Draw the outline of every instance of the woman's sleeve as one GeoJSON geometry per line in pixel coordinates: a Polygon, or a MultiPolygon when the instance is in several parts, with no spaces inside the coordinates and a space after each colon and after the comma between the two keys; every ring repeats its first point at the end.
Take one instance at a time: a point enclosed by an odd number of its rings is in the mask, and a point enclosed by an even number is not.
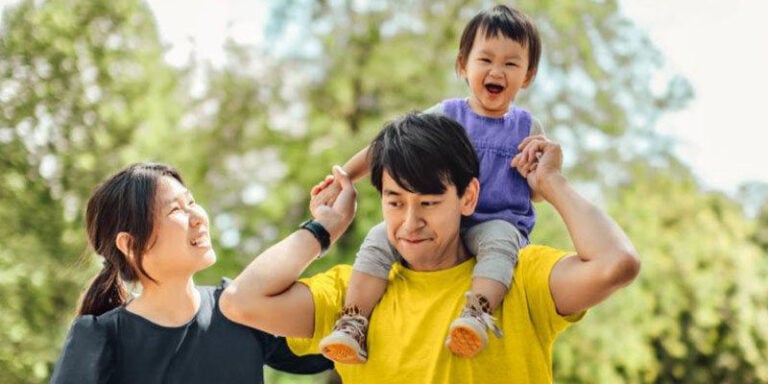
{"type": "Polygon", "coordinates": [[[50,384],[79,383],[109,383],[111,378],[114,367],[114,352],[110,341],[108,325],[100,322],[98,317],[88,315],[79,317],[73,322],[65,342],[62,353],[52,375],[50,384]]]}
{"type": "Polygon", "coordinates": [[[263,332],[263,339],[268,339],[264,346],[265,352],[265,364],[273,368],[281,371],[298,374],[311,374],[321,372],[333,368],[333,363],[321,355],[312,355],[298,356],[293,353],[289,348],[284,337],[272,336],[263,332]]]}

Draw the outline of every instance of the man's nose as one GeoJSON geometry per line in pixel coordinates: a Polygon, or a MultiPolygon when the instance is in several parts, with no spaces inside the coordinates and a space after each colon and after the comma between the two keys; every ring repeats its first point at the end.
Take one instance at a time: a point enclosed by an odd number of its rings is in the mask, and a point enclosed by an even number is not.
{"type": "Polygon", "coordinates": [[[404,229],[409,232],[412,232],[419,229],[424,225],[424,221],[419,208],[409,208],[406,212],[404,223],[404,229]]]}

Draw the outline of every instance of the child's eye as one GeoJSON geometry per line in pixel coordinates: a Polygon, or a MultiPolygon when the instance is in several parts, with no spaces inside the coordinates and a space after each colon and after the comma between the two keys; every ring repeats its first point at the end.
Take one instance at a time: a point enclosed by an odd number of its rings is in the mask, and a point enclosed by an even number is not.
{"type": "Polygon", "coordinates": [[[513,62],[509,62],[505,64],[508,66],[516,67],[517,65],[518,64],[513,62]]]}
{"type": "Polygon", "coordinates": [[[491,61],[490,59],[486,58],[480,58],[480,62],[481,61],[485,63],[490,63],[491,61]]]}

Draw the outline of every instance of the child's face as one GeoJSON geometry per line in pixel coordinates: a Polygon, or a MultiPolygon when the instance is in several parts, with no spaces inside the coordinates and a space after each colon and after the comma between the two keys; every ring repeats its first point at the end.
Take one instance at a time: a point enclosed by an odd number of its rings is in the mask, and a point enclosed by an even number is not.
{"type": "Polygon", "coordinates": [[[469,101],[470,107],[477,113],[483,116],[494,117],[501,117],[507,112],[517,93],[522,88],[526,88],[532,79],[534,74],[528,72],[528,49],[517,42],[502,35],[486,38],[484,30],[478,30],[471,50],[468,57],[461,59],[460,75],[468,82],[472,94],[469,101]]]}

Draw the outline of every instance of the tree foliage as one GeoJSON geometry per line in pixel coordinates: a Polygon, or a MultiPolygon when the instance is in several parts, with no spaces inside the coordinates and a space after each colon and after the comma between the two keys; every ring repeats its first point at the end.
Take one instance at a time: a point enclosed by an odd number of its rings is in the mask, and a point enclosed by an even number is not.
{"type": "Polygon", "coordinates": [[[0,244],[0,294],[3,298],[3,309],[0,313],[0,382],[38,382],[47,377],[58,353],[58,348],[73,314],[77,294],[93,271],[92,264],[77,264],[85,249],[82,218],[83,201],[101,178],[126,162],[137,149],[130,147],[135,137],[169,126],[174,114],[168,98],[174,90],[174,73],[163,62],[163,50],[158,40],[152,15],[142,3],[134,1],[48,1],[42,4],[24,0],[4,12],[0,42],[0,145],[2,174],[0,178],[0,244]]]}
{"type": "MultiPolygon", "coordinates": [[[[253,256],[291,230],[308,215],[306,204],[310,186],[369,142],[384,122],[408,111],[426,109],[444,98],[466,96],[468,91],[452,70],[460,32],[470,17],[493,2],[469,0],[425,1],[268,1],[267,42],[257,47],[228,42],[226,64],[218,68],[194,59],[181,69],[167,66],[151,12],[138,0],[20,1],[6,9],[0,31],[0,291],[0,383],[36,383],[45,381],[59,352],[79,294],[99,265],[86,247],[82,219],[83,203],[99,179],[138,159],[170,162],[179,168],[198,199],[209,209],[219,263],[198,275],[199,283],[215,283],[220,276],[234,276],[253,256]]],[[[666,112],[683,107],[693,94],[688,82],[663,70],[663,59],[641,31],[623,17],[617,1],[520,1],[513,4],[533,16],[544,38],[544,56],[534,85],[519,95],[516,103],[533,111],[553,138],[565,145],[568,177],[588,196],[609,211],[631,236],[643,259],[643,270],[635,283],[596,308],[559,340],[554,351],[557,382],[698,383],[768,382],[768,297],[763,282],[768,275],[768,208],[747,217],[734,199],[702,189],[671,152],[672,144],[654,132],[655,121],[666,112]]],[[[358,215],[349,232],[327,257],[313,264],[311,273],[340,262],[351,262],[364,234],[381,219],[378,197],[369,184],[361,181],[358,215]]],[[[571,249],[572,245],[554,210],[540,203],[533,241],[571,249]]],[[[286,383],[295,379],[270,372],[268,381],[286,383]]],[[[303,379],[307,382],[327,380],[323,375],[303,379]]]]}

